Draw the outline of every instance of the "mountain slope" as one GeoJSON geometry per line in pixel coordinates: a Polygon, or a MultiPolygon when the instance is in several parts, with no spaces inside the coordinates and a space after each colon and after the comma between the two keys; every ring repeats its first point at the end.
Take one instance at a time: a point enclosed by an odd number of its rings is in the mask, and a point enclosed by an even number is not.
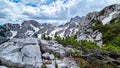
{"type": "Polygon", "coordinates": [[[8,23],[0,26],[0,66],[3,65],[5,66],[19,68],[19,67],[28,68],[40,68],[45,66],[48,68],[53,68],[57,67],[60,68],[62,67],[67,68],[65,67],[71,68],[69,67],[78,68],[102,68],[119,68],[120,66],[120,39],[120,6],[119,4],[115,4],[106,7],[102,10],[98,12],[93,12],[88,14],[84,17],[81,17],[77,16],[73,18],[68,22],[64,25],[60,26],[54,26],[51,24],[40,24],[39,22],[32,20],[27,20],[25,21],[21,24],[14,24],[8,23]],[[14,57],[13,59],[11,58],[14,57]]]}
{"type": "Polygon", "coordinates": [[[89,27],[95,24],[102,23],[102,24],[106,24],[110,22],[111,21],[113,20],[111,19],[115,19],[119,18],[120,9],[120,5],[116,4],[113,5],[111,5],[106,7],[102,10],[99,12],[93,12],[86,15],[88,16],[84,17],[81,17],[77,16],[73,18],[71,18],[71,20],[67,23],[61,27],[53,26],[54,25],[49,25],[43,26],[37,22],[32,20],[25,21],[20,25],[10,24],[14,26],[12,26],[5,24],[9,27],[11,27],[10,29],[14,31],[17,31],[17,34],[14,34],[16,38],[17,37],[25,37],[37,35],[39,39],[40,38],[42,38],[40,37],[44,34],[53,38],[54,38],[55,35],[57,35],[61,37],[65,37],[69,35],[69,36],[73,36],[77,35],[77,39],[84,40],[90,40],[96,42],[100,45],[102,44],[102,38],[101,40],[102,35],[98,30],[94,31],[90,28],[89,27]],[[13,28],[14,27],[16,28],[13,28]]]}

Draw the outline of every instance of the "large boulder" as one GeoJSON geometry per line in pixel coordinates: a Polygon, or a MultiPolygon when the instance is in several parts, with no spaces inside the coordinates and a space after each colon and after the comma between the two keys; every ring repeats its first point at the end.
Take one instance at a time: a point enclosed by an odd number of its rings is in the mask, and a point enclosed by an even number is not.
{"type": "Polygon", "coordinates": [[[40,49],[38,40],[36,38],[28,37],[30,38],[22,39],[14,38],[9,41],[4,43],[1,45],[0,46],[0,58],[1,64],[7,66],[11,67],[15,67],[20,68],[18,67],[23,68],[40,68],[42,64],[41,52],[40,49]]]}
{"type": "Polygon", "coordinates": [[[69,49],[65,49],[68,47],[63,47],[63,45],[59,44],[55,41],[49,41],[49,42],[45,40],[40,40],[41,50],[43,53],[46,52],[50,53],[51,54],[59,54],[61,58],[62,57],[65,57],[67,54],[71,49],[67,50],[69,49]]]}

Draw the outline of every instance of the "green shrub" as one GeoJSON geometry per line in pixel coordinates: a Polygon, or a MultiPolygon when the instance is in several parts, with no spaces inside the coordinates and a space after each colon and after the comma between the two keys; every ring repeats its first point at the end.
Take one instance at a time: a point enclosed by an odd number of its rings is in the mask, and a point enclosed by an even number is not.
{"type": "Polygon", "coordinates": [[[81,40],[79,41],[72,37],[68,36],[64,38],[62,38],[59,36],[57,36],[56,39],[56,41],[59,41],[57,42],[65,46],[70,45],[71,45],[72,48],[78,49],[78,47],[82,45],[82,47],[86,50],[91,49],[95,49],[95,50],[99,48],[99,45],[98,47],[97,43],[85,40],[81,40]]]}
{"type": "Polygon", "coordinates": [[[47,37],[44,33],[41,38],[45,40],[52,40],[52,37],[48,36],[47,37]]]}
{"type": "Polygon", "coordinates": [[[92,61],[88,61],[80,57],[81,58],[76,58],[76,62],[79,67],[82,68],[119,68],[115,65],[110,63],[105,63],[98,61],[99,62],[92,61]]]}
{"type": "Polygon", "coordinates": [[[116,37],[115,37],[111,43],[112,44],[115,46],[120,46],[120,34],[116,37]]]}
{"type": "Polygon", "coordinates": [[[113,39],[113,40],[108,43],[104,44],[105,45],[101,48],[105,51],[113,51],[119,53],[120,51],[120,33],[118,36],[113,39]]]}
{"type": "Polygon", "coordinates": [[[116,68],[118,67],[113,64],[108,63],[98,62],[91,61],[90,66],[91,64],[92,68],[116,68]]]}
{"type": "Polygon", "coordinates": [[[84,59],[80,57],[81,58],[76,58],[76,62],[78,67],[83,68],[90,68],[90,64],[84,59]]]}
{"type": "Polygon", "coordinates": [[[95,24],[94,26],[90,26],[90,28],[92,28],[94,30],[98,30],[102,33],[103,37],[102,35],[103,43],[107,43],[111,41],[117,36],[120,34],[119,30],[120,32],[120,22],[115,23],[114,21],[114,23],[106,24],[105,25],[99,24],[95,24]]]}
{"type": "Polygon", "coordinates": [[[58,64],[55,64],[55,68],[58,68],[58,64]]]}
{"type": "Polygon", "coordinates": [[[72,45],[73,48],[77,48],[78,42],[75,37],[66,36],[65,38],[60,38],[62,37],[58,36],[54,39],[57,41],[59,41],[57,42],[65,46],[70,45],[72,45]]]}
{"type": "Polygon", "coordinates": [[[106,52],[110,51],[109,52],[113,51],[119,53],[120,53],[120,46],[116,46],[112,44],[107,44],[103,46],[102,49],[104,51],[108,51],[106,52]]]}
{"type": "Polygon", "coordinates": [[[40,67],[43,68],[47,68],[46,65],[47,64],[44,64],[40,67]]]}
{"type": "Polygon", "coordinates": [[[82,56],[81,53],[76,50],[74,51],[76,52],[70,51],[68,52],[68,56],[75,57],[81,57],[82,56]]]}
{"type": "Polygon", "coordinates": [[[96,25],[89,27],[92,28],[94,30],[99,30],[102,34],[102,38],[104,46],[102,49],[105,51],[111,51],[120,52],[120,21],[116,22],[113,20],[115,19],[111,20],[112,21],[108,24],[103,25],[101,24],[94,24],[96,25]]]}
{"type": "Polygon", "coordinates": [[[60,54],[56,53],[54,53],[54,56],[58,58],[60,58],[60,54]]]}
{"type": "Polygon", "coordinates": [[[81,40],[79,41],[83,48],[84,49],[87,51],[90,49],[94,49],[95,50],[99,49],[99,45],[98,47],[97,43],[90,41],[85,40],[81,40]]]}

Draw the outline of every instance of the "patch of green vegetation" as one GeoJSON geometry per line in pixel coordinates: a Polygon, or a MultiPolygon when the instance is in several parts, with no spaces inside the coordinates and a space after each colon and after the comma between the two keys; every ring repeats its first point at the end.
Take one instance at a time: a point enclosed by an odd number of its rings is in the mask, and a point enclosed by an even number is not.
{"type": "Polygon", "coordinates": [[[55,68],[58,68],[58,64],[55,64],[55,68]]]}
{"type": "Polygon", "coordinates": [[[85,40],[81,40],[79,41],[83,48],[84,49],[87,51],[90,49],[96,50],[99,49],[99,45],[98,47],[97,43],[90,41],[85,40]]]}
{"type": "Polygon", "coordinates": [[[108,51],[113,51],[119,53],[120,51],[120,33],[118,36],[114,38],[111,42],[104,44],[104,46],[102,48],[103,50],[108,51]]]}
{"type": "Polygon", "coordinates": [[[54,56],[58,58],[60,58],[60,54],[56,53],[54,53],[54,56]]]}
{"type": "Polygon", "coordinates": [[[47,64],[44,64],[40,67],[43,68],[47,68],[46,65],[47,64]]]}
{"type": "Polygon", "coordinates": [[[89,27],[92,28],[94,30],[98,30],[102,33],[103,45],[101,49],[97,44],[97,43],[91,41],[83,40],[76,40],[76,38],[68,36],[64,38],[59,37],[61,36],[56,36],[55,39],[59,43],[65,46],[70,45],[74,48],[72,49],[76,49],[76,50],[75,52],[71,51],[69,51],[68,56],[70,56],[75,57],[77,65],[81,68],[117,68],[114,64],[110,64],[101,62],[90,61],[89,63],[89,60],[86,60],[80,56],[82,55],[78,50],[77,52],[79,45],[81,48],[82,49],[86,51],[90,51],[88,50],[91,49],[95,51],[97,50],[101,50],[110,52],[113,51],[119,53],[120,53],[120,22],[107,24],[106,25],[102,25],[98,20],[97,22],[99,23],[97,23],[93,26],[89,27]]]}
{"type": "Polygon", "coordinates": [[[82,56],[81,53],[76,50],[75,52],[71,51],[69,51],[68,56],[75,57],[81,57],[82,56]]]}
{"type": "Polygon", "coordinates": [[[83,68],[91,68],[89,63],[87,61],[80,57],[81,58],[76,58],[76,62],[78,67],[83,68]]]}
{"type": "Polygon", "coordinates": [[[55,39],[57,41],[59,41],[57,42],[65,46],[70,45],[72,45],[73,48],[77,48],[78,42],[75,38],[76,37],[72,37],[68,36],[64,38],[59,37],[61,36],[56,36],[55,39]]]}
{"type": "Polygon", "coordinates": [[[102,49],[106,51],[111,51],[120,52],[120,20],[119,22],[115,22],[114,18],[113,20],[110,20],[112,21],[108,24],[103,25],[101,24],[94,24],[96,25],[89,27],[92,28],[94,30],[99,30],[102,34],[103,45],[102,49]]]}
{"type": "Polygon", "coordinates": [[[113,51],[117,53],[120,53],[120,46],[115,46],[111,44],[106,44],[108,45],[104,45],[102,48],[103,51],[109,52],[113,51]]]}
{"type": "Polygon", "coordinates": [[[120,32],[120,22],[115,23],[111,22],[113,23],[103,25],[101,24],[97,24],[94,26],[89,27],[92,28],[94,30],[99,30],[103,35],[102,40],[103,38],[103,43],[107,43],[111,42],[114,38],[120,34],[119,30],[120,32]]]}
{"type": "Polygon", "coordinates": [[[92,67],[93,68],[118,68],[116,66],[112,64],[99,62],[93,62],[95,61],[91,62],[90,64],[92,67]]]}
{"type": "Polygon", "coordinates": [[[83,40],[78,40],[80,41],[77,40],[73,37],[68,36],[64,38],[62,38],[59,36],[57,36],[55,40],[59,42],[57,43],[59,43],[65,46],[70,45],[73,47],[71,48],[78,49],[79,46],[83,48],[83,49],[87,51],[87,50],[92,49],[96,50],[100,47],[97,45],[97,43],[91,41],[83,40]]]}
{"type": "Polygon", "coordinates": [[[114,44],[114,46],[120,46],[120,34],[116,37],[115,37],[111,43],[112,44],[114,44]]]}
{"type": "Polygon", "coordinates": [[[48,36],[47,37],[44,33],[41,38],[45,40],[52,40],[52,37],[48,36]]]}
{"type": "Polygon", "coordinates": [[[79,67],[82,68],[116,68],[118,67],[113,64],[105,63],[98,61],[100,62],[90,61],[90,62],[86,60],[81,57],[77,58],[76,57],[76,62],[79,67]]]}

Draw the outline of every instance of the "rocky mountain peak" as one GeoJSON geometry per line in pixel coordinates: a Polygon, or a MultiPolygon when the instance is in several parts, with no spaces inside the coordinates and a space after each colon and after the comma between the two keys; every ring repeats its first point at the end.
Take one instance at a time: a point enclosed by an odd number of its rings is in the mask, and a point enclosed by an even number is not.
{"type": "Polygon", "coordinates": [[[71,18],[71,19],[69,23],[80,23],[83,19],[83,17],[75,16],[77,17],[71,18]]]}
{"type": "Polygon", "coordinates": [[[23,22],[22,25],[27,26],[31,24],[32,25],[36,27],[40,27],[42,25],[40,23],[34,20],[27,20],[23,22]]]}
{"type": "MultiPolygon", "coordinates": [[[[113,19],[120,16],[118,16],[120,12],[120,4],[114,4],[109,6],[108,6],[103,9],[102,10],[98,12],[98,11],[88,13],[86,17],[86,20],[94,21],[93,20],[95,21],[96,20],[102,22],[103,24],[107,24],[108,23],[113,19]]],[[[94,23],[95,23],[96,22],[94,22],[94,23]]]]}
{"type": "Polygon", "coordinates": [[[99,15],[104,15],[108,13],[110,13],[114,11],[118,10],[118,6],[120,5],[117,4],[113,4],[115,5],[111,5],[106,7],[102,10],[101,10],[99,15]]]}

